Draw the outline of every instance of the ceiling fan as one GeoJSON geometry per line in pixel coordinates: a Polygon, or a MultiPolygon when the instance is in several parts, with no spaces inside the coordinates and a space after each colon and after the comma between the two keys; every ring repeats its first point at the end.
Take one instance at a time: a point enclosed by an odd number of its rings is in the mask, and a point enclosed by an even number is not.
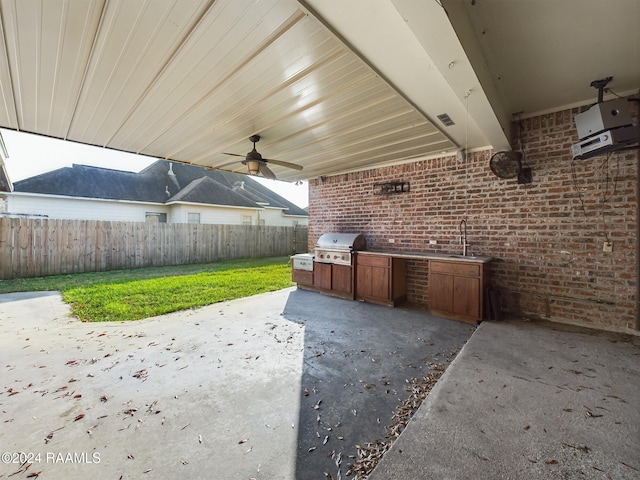
{"type": "MultiPolygon", "coordinates": [[[[276,179],[276,175],[272,171],[267,165],[269,163],[297,170],[303,170],[302,166],[280,160],[270,159],[265,159],[256,149],[255,144],[261,139],[260,135],[252,135],[249,139],[253,144],[253,149],[245,155],[241,155],[233,153],[229,153],[223,152],[223,154],[239,157],[244,157],[244,160],[238,161],[247,166],[249,175],[256,175],[260,174],[266,178],[271,179],[276,179]]],[[[221,168],[239,162],[235,161],[218,166],[217,168],[221,168]]]]}

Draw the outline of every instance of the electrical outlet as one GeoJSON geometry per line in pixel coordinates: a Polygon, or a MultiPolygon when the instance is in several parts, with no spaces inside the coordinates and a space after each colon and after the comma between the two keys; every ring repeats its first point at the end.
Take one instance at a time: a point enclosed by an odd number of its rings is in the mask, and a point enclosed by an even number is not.
{"type": "Polygon", "coordinates": [[[612,252],[613,248],[613,246],[612,242],[605,241],[603,245],[603,252],[612,252]]]}
{"type": "Polygon", "coordinates": [[[388,243],[392,243],[391,244],[395,243],[395,239],[391,238],[389,238],[388,241],[388,243]]]}
{"type": "Polygon", "coordinates": [[[437,240],[429,240],[429,244],[432,245],[437,245],[437,240]]]}

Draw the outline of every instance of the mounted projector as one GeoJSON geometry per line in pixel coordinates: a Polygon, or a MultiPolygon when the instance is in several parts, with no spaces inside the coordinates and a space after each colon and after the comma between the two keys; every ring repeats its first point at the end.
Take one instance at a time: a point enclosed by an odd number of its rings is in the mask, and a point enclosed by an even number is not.
{"type": "Polygon", "coordinates": [[[603,102],[603,89],[611,79],[611,76],[605,79],[594,81],[591,85],[599,89],[598,102],[587,110],[575,116],[575,120],[578,136],[581,141],[570,148],[574,159],[585,159],[611,152],[627,148],[640,141],[640,128],[633,125],[628,101],[624,98],[603,102]]]}
{"type": "Polygon", "coordinates": [[[631,125],[632,121],[627,99],[616,99],[610,101],[598,103],[594,105],[588,110],[575,116],[575,121],[579,138],[583,140],[604,131],[631,125]]]}

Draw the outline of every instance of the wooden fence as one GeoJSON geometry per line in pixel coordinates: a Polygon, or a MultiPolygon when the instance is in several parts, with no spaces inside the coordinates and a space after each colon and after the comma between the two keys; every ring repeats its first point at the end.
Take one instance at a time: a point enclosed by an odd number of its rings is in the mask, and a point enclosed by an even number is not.
{"type": "Polygon", "coordinates": [[[177,224],[14,218],[0,218],[0,280],[29,277],[171,265],[205,263],[231,259],[283,256],[307,251],[307,237],[308,231],[306,226],[288,227],[198,224],[177,224]]]}

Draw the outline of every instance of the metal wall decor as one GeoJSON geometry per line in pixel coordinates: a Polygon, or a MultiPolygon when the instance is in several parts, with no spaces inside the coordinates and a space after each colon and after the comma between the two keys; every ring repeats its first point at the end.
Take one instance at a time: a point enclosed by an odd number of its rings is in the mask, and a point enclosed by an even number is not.
{"type": "Polygon", "coordinates": [[[410,190],[410,182],[387,182],[385,183],[377,183],[373,184],[374,191],[374,195],[388,195],[393,194],[408,193],[410,190]]]}

